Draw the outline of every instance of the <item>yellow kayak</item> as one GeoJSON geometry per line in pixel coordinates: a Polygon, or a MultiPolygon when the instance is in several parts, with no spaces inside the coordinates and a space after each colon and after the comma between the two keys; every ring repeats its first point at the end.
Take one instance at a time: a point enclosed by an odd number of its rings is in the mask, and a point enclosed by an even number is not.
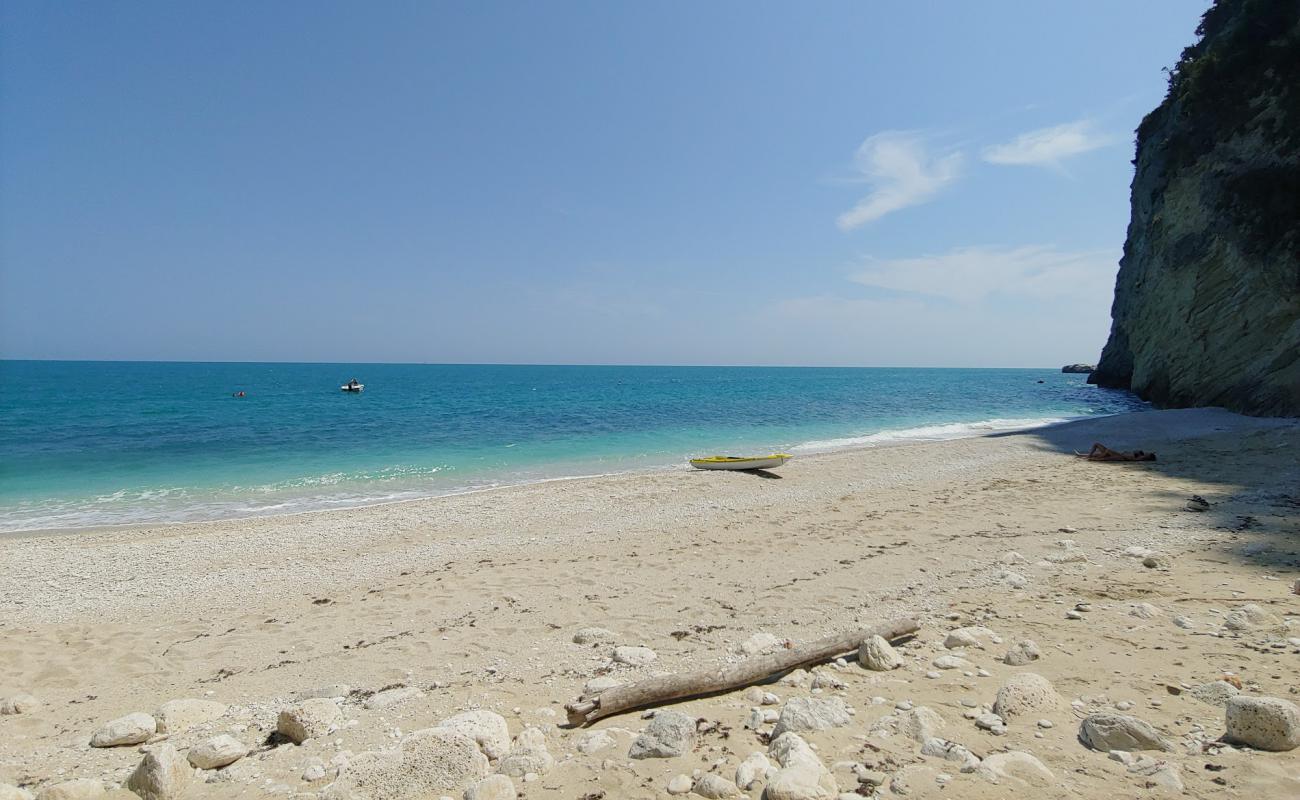
{"type": "Polygon", "coordinates": [[[788,454],[777,453],[764,456],[750,456],[746,457],[730,456],[713,456],[691,459],[689,463],[699,469],[722,470],[746,470],[769,469],[779,467],[786,463],[792,456],[788,454]]]}

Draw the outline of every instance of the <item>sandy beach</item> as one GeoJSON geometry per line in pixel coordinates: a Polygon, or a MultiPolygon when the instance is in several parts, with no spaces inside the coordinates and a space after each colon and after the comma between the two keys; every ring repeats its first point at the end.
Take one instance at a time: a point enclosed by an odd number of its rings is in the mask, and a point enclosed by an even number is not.
{"type": "MultiPolygon", "coordinates": [[[[472,708],[503,716],[519,749],[533,761],[490,752],[492,772],[511,760],[534,765],[511,779],[527,798],[664,798],[673,777],[715,774],[730,782],[752,752],[767,753],[775,717],[800,698],[840,699],[852,715],[824,729],[801,729],[842,794],[911,797],[1300,797],[1300,750],[1277,753],[1224,744],[1225,702],[1213,689],[1225,675],[1232,692],[1296,700],[1300,685],[1300,512],[1300,423],[1203,409],[1130,414],[1021,433],[840,452],[794,459],[774,477],[684,470],[569,480],[350,510],[199,524],[5,537],[0,545],[0,698],[31,695],[22,713],[0,716],[0,780],[39,793],[60,782],[89,778],[120,794],[146,749],[171,746],[182,756],[212,736],[228,733],[251,751],[231,765],[187,776],[192,797],[337,797],[364,753],[398,749],[411,734],[472,708]],[[663,707],[701,721],[685,753],[667,758],[628,758],[633,741],[652,721],[633,711],[578,730],[566,727],[564,707],[595,677],[621,682],[741,660],[747,654],[901,617],[917,617],[919,634],[897,646],[902,668],[872,672],[851,658],[762,687],[777,700],[741,690],[663,707]],[[1151,725],[1171,748],[1119,758],[1080,743],[1080,720],[1100,711],[1131,715],[1151,725]],[[128,746],[90,747],[91,736],[110,720],[184,698],[208,701],[191,721],[128,746]],[[274,735],[280,711],[311,694],[341,698],[330,732],[294,744],[274,735]],[[1055,688],[1049,698],[991,728],[981,722],[1010,676],[1039,674],[1055,688]],[[1155,463],[1089,463],[1070,454],[1096,442],[1157,452],[1155,463]],[[967,751],[947,760],[907,733],[922,706],[934,712],[931,733],[967,751]],[[656,658],[637,667],[611,661],[615,646],[649,647],[656,658]],[[1040,655],[1022,664],[1007,664],[1006,653],[1028,638],[1040,655]]],[[[459,796],[477,777],[426,796],[459,796]]],[[[741,793],[760,797],[765,778],[741,793]]]]}

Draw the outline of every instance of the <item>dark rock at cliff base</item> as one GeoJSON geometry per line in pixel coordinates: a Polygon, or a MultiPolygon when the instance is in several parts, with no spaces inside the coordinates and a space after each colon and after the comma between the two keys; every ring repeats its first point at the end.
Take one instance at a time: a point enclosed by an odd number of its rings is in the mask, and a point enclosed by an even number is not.
{"type": "Polygon", "coordinates": [[[1204,16],[1198,30],[1201,40],[1186,50],[1171,74],[1168,96],[1138,127],[1131,217],[1112,308],[1112,331],[1090,383],[1130,390],[1160,406],[1219,406],[1256,415],[1300,415],[1300,3],[1295,0],[1217,0],[1204,16]]]}
{"type": "Polygon", "coordinates": [[[1063,366],[1060,372],[1068,374],[1091,374],[1095,369],[1094,365],[1080,363],[1076,363],[1063,366]]]}

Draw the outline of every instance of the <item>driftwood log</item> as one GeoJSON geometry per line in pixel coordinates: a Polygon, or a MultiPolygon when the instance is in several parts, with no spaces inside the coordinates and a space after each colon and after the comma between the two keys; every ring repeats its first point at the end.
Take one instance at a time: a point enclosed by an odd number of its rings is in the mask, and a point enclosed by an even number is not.
{"type": "Polygon", "coordinates": [[[585,695],[566,705],[569,725],[582,726],[611,715],[677,700],[726,691],[762,682],[773,676],[806,666],[827,661],[858,648],[862,642],[874,635],[893,640],[913,633],[920,628],[915,619],[905,618],[848,633],[832,635],[803,646],[745,660],[737,664],[679,674],[662,676],[613,687],[592,695],[585,695]]]}

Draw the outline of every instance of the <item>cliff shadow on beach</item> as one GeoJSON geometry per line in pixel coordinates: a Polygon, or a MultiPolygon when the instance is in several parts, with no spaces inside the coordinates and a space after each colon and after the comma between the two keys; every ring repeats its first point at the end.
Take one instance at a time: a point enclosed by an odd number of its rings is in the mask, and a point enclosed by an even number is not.
{"type": "Polygon", "coordinates": [[[1027,431],[991,434],[995,437],[1020,437],[1038,448],[1074,458],[1097,442],[1119,451],[1142,450],[1157,453],[1155,462],[1090,462],[1078,458],[1082,467],[1119,474],[1156,472],[1178,488],[1152,489],[1150,501],[1174,513],[1187,515],[1188,526],[1223,531],[1225,551],[1242,561],[1274,569],[1292,570],[1300,568],[1300,419],[1249,417],[1214,408],[1138,412],[1079,421],[1027,431]]]}

